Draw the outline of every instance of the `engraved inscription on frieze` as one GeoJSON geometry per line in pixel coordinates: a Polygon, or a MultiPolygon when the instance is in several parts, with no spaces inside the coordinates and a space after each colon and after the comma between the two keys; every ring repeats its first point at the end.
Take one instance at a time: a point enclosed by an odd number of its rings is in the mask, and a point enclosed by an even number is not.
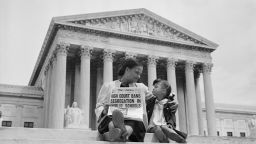
{"type": "Polygon", "coordinates": [[[110,29],[123,32],[133,33],[141,35],[159,37],[171,40],[175,40],[184,41],[197,44],[201,44],[206,45],[201,42],[195,39],[164,24],[150,17],[146,16],[143,14],[138,14],[136,15],[129,15],[125,16],[109,17],[105,18],[89,19],[85,20],[71,21],[73,23],[80,24],[93,27],[108,29],[110,29]]]}

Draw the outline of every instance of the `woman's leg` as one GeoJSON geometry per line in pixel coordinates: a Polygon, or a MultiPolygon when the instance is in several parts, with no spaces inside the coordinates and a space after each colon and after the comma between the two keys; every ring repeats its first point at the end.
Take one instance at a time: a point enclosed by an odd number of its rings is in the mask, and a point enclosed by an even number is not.
{"type": "Polygon", "coordinates": [[[121,134],[121,129],[117,128],[115,128],[113,122],[110,122],[109,125],[109,132],[104,133],[105,140],[108,141],[113,141],[111,142],[118,141],[122,141],[120,140],[121,134]]]}
{"type": "Polygon", "coordinates": [[[162,131],[164,132],[166,136],[172,140],[177,142],[180,143],[185,143],[186,142],[184,138],[179,135],[172,129],[167,126],[161,126],[162,131]]]}
{"type": "Polygon", "coordinates": [[[125,127],[127,131],[126,132],[122,134],[122,137],[126,139],[127,141],[133,132],[133,128],[131,126],[127,125],[125,125],[125,127]]]}
{"type": "Polygon", "coordinates": [[[129,136],[129,141],[136,142],[143,142],[144,140],[145,134],[146,132],[145,127],[143,123],[143,122],[131,120],[125,120],[125,124],[127,128],[128,125],[130,128],[130,129],[129,131],[128,129],[126,130],[130,132],[127,132],[132,134],[129,136]]]}
{"type": "Polygon", "coordinates": [[[122,112],[118,110],[114,110],[112,113],[112,121],[115,128],[118,128],[122,130],[122,132],[125,132],[126,130],[124,123],[124,117],[122,112]]]}
{"type": "Polygon", "coordinates": [[[112,113],[112,122],[109,123],[109,133],[110,141],[117,141],[122,142],[120,141],[125,141],[126,139],[127,133],[128,135],[126,128],[124,124],[124,117],[121,111],[117,110],[114,110],[112,113]]]}
{"type": "Polygon", "coordinates": [[[151,128],[150,128],[148,132],[150,133],[154,133],[160,143],[169,143],[169,140],[168,139],[162,130],[160,126],[155,126],[151,128]]]}

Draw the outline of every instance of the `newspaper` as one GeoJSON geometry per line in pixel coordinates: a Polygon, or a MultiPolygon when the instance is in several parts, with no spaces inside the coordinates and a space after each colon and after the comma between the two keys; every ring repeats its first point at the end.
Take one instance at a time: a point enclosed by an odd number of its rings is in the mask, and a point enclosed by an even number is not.
{"type": "Polygon", "coordinates": [[[112,93],[110,97],[109,103],[110,105],[108,111],[108,115],[112,115],[113,110],[118,109],[123,113],[125,119],[136,120],[143,121],[143,99],[144,95],[143,91],[139,88],[134,87],[126,88],[122,87],[120,88],[116,88],[112,90],[112,93]]]}

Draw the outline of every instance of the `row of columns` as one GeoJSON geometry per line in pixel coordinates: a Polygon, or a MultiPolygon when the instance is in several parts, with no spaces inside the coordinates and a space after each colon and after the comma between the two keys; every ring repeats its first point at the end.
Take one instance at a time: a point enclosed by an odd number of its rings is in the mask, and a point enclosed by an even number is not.
{"type": "MultiPolygon", "coordinates": [[[[64,109],[65,99],[66,77],[66,72],[67,52],[69,45],[64,43],[62,43],[57,45],[55,55],[50,62],[51,66],[48,70],[49,79],[48,95],[51,95],[47,99],[49,109],[45,111],[46,119],[46,127],[53,128],[63,128],[64,122],[64,109]]],[[[198,79],[194,80],[194,67],[195,63],[187,61],[185,65],[185,73],[187,97],[188,101],[188,108],[187,106],[189,121],[189,126],[188,131],[190,135],[198,135],[203,133],[202,129],[201,104],[200,91],[198,79]]],[[[87,46],[81,46],[81,52],[80,75],[80,79],[77,81],[80,81],[80,91],[75,94],[75,98],[78,102],[85,116],[83,123],[87,129],[89,128],[90,98],[90,70],[91,48],[87,46]]],[[[210,74],[212,65],[210,64],[203,64],[203,69],[204,85],[206,106],[207,122],[208,131],[209,135],[216,135],[215,112],[210,74]]],[[[113,51],[109,50],[104,50],[103,79],[103,83],[108,82],[113,80],[113,51]]],[[[177,94],[176,77],[175,69],[177,60],[169,58],[167,62],[167,81],[171,84],[173,93],[177,94]]],[[[153,56],[148,56],[148,82],[149,90],[153,89],[152,82],[157,78],[156,69],[157,57],[153,56]]],[[[184,123],[184,119],[180,113],[184,113],[184,108],[181,103],[179,107],[177,117],[177,125],[187,125],[184,123]]],[[[179,96],[176,100],[180,101],[179,96]]]]}
{"type": "MultiPolygon", "coordinates": [[[[45,97],[45,127],[52,128],[63,128],[64,124],[64,110],[65,104],[66,82],[66,72],[67,56],[67,52],[69,48],[69,44],[61,43],[56,45],[57,46],[53,56],[51,59],[47,69],[47,95],[49,95],[45,97]]],[[[80,54],[81,58],[80,69],[79,76],[79,80],[76,76],[76,80],[80,82],[79,87],[74,91],[76,91],[75,95],[75,99],[79,104],[82,111],[83,115],[85,115],[83,121],[82,119],[82,124],[84,128],[89,128],[89,123],[90,117],[89,119],[90,101],[90,63],[91,51],[90,47],[86,46],[82,46],[80,54]]],[[[75,69],[79,69],[77,65],[75,69]]]]}
{"type": "MultiPolygon", "coordinates": [[[[56,45],[57,46],[53,56],[50,61],[49,65],[47,67],[47,82],[48,80],[47,87],[47,95],[49,95],[45,97],[45,127],[52,128],[63,128],[64,124],[64,117],[63,119],[64,114],[65,100],[66,78],[66,73],[67,53],[69,45],[65,43],[61,43],[56,45]]],[[[91,48],[88,46],[81,46],[80,55],[81,62],[79,66],[75,66],[76,71],[76,75],[75,77],[76,81],[79,81],[75,87],[75,95],[74,99],[78,102],[84,116],[84,119],[82,120],[82,124],[84,128],[89,128],[90,116],[89,118],[90,110],[90,72],[91,48]]],[[[109,50],[105,50],[104,53],[104,77],[103,75],[104,82],[108,82],[113,80],[113,65],[112,67],[113,60],[112,56],[113,52],[109,50]]]]}

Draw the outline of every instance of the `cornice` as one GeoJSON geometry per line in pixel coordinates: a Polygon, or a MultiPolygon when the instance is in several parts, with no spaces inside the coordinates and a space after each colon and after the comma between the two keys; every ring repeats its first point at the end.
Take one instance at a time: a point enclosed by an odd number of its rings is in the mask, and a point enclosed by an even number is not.
{"type": "MultiPolygon", "coordinates": [[[[215,109],[215,112],[218,113],[226,113],[231,114],[229,113],[234,114],[249,115],[256,115],[256,112],[255,111],[251,111],[239,110],[233,110],[219,109],[215,109]]],[[[201,109],[205,112],[206,112],[206,109],[204,108],[201,109]]]]}
{"type": "Polygon", "coordinates": [[[139,41],[137,40],[142,41],[154,43],[164,43],[173,46],[184,46],[196,48],[200,48],[210,52],[214,51],[214,48],[210,46],[199,44],[197,44],[181,40],[175,39],[177,40],[172,39],[168,39],[163,37],[158,37],[146,35],[142,35],[134,33],[130,33],[108,29],[96,27],[89,26],[83,25],[79,25],[71,23],[63,22],[56,22],[56,25],[61,29],[73,31],[78,32],[94,33],[104,35],[110,37],[117,37],[121,38],[134,40],[139,41]]]}
{"type": "Polygon", "coordinates": [[[33,98],[42,99],[43,95],[44,95],[43,92],[42,88],[38,87],[26,86],[10,85],[4,84],[0,84],[0,94],[1,96],[16,97],[20,97],[33,98]]]}
{"type": "Polygon", "coordinates": [[[43,100],[43,97],[45,96],[41,95],[31,94],[15,93],[4,92],[0,92],[0,96],[3,97],[21,98],[36,99],[43,100]]]}

